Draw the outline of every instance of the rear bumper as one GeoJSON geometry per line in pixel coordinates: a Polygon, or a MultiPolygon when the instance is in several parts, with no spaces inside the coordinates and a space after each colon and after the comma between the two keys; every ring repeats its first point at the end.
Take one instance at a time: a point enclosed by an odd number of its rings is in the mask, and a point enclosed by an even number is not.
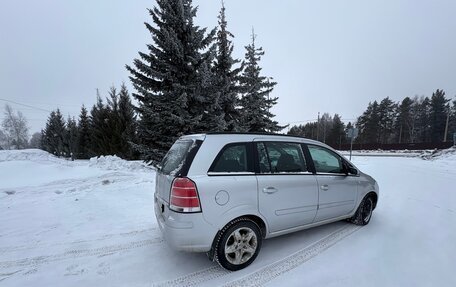
{"type": "Polygon", "coordinates": [[[170,247],[176,250],[191,252],[208,252],[211,248],[213,240],[218,230],[204,220],[202,213],[178,213],[170,210],[167,203],[155,197],[155,213],[158,224],[165,240],[170,247]]]}

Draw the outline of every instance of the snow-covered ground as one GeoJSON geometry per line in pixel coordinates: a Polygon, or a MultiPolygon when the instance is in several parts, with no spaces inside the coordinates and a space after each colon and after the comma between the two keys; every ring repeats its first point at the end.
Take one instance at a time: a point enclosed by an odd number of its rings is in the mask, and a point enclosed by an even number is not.
{"type": "Polygon", "coordinates": [[[138,162],[126,162],[114,157],[72,162],[56,158],[38,150],[22,151],[0,151],[0,286],[224,286],[456,286],[456,153],[452,152],[433,156],[429,161],[417,157],[382,157],[356,156],[352,159],[361,169],[376,178],[381,188],[379,204],[369,225],[361,228],[344,222],[339,222],[276,238],[266,240],[256,261],[246,269],[236,272],[227,272],[208,260],[205,254],[176,253],[164,243],[154,218],[153,199],[155,171],[138,162]]]}

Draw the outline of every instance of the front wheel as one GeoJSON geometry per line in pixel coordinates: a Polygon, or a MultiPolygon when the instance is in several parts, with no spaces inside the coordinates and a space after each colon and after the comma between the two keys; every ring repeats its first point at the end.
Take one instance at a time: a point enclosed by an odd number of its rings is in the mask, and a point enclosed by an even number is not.
{"type": "Polygon", "coordinates": [[[372,216],[372,213],[374,205],[372,198],[373,197],[367,197],[363,199],[363,200],[360,204],[356,212],[352,218],[349,220],[354,224],[363,226],[368,224],[372,216]]]}
{"type": "Polygon", "coordinates": [[[261,232],[257,224],[249,219],[241,218],[242,219],[235,220],[229,223],[218,235],[215,253],[217,262],[224,268],[231,271],[236,271],[244,268],[251,264],[255,259],[259,252],[262,244],[262,239],[261,232]]]}

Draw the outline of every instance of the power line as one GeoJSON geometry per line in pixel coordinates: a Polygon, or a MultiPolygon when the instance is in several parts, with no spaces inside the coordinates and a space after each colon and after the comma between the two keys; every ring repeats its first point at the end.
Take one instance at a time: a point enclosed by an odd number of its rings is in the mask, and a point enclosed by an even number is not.
{"type": "Polygon", "coordinates": [[[41,108],[33,106],[26,104],[21,103],[6,99],[0,98],[0,101],[3,101],[11,103],[22,106],[38,110],[46,112],[50,112],[52,111],[41,108]]]}

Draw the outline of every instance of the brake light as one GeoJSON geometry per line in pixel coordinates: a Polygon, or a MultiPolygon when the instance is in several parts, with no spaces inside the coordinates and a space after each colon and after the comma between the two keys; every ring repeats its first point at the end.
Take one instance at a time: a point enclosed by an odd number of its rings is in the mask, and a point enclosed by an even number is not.
{"type": "Polygon", "coordinates": [[[194,182],[187,178],[175,178],[172,184],[170,196],[170,209],[179,212],[201,212],[201,208],[198,193],[196,186],[194,182]]]}

